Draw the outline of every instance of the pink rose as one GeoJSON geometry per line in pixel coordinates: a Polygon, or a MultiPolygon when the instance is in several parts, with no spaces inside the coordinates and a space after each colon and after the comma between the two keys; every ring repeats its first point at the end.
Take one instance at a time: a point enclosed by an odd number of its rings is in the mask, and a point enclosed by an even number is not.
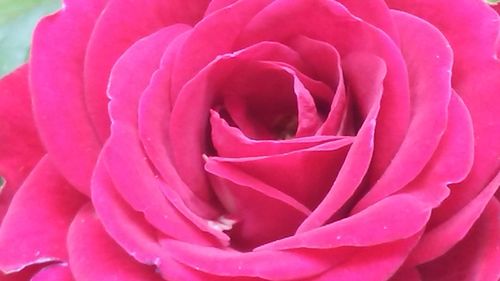
{"type": "Polygon", "coordinates": [[[204,281],[209,280],[410,280],[465,280],[494,281],[500,279],[500,209],[498,188],[500,184],[500,63],[498,59],[499,15],[481,0],[358,1],[354,0],[147,0],[66,0],[60,12],[42,19],[35,30],[29,63],[0,80],[0,173],[5,180],[0,197],[0,280],[75,280],[79,281],[136,280],[204,281]]]}

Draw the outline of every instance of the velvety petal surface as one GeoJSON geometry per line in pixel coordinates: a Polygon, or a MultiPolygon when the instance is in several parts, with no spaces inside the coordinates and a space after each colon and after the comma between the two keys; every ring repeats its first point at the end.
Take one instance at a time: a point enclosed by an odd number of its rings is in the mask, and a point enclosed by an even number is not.
{"type": "Polygon", "coordinates": [[[163,27],[177,23],[193,24],[202,16],[208,2],[204,0],[186,1],[179,0],[167,1],[156,0],[130,1],[111,0],[97,21],[91,37],[85,59],[85,99],[87,110],[100,138],[105,139],[109,133],[109,120],[107,114],[107,103],[106,90],[108,78],[112,67],[121,54],[137,40],[158,30],[163,27]]]}
{"type": "Polygon", "coordinates": [[[358,204],[356,208],[363,208],[403,187],[420,172],[433,154],[446,127],[447,110],[451,92],[451,76],[452,52],[446,40],[438,30],[424,21],[405,13],[392,11],[392,15],[399,32],[401,50],[407,65],[410,84],[411,102],[412,111],[410,124],[404,140],[399,150],[382,176],[358,204]]]}
{"type": "Polygon", "coordinates": [[[31,281],[73,281],[74,279],[72,275],[71,271],[67,264],[53,264],[55,265],[50,265],[44,268],[37,273],[32,277],[31,281]]]}
{"type": "Polygon", "coordinates": [[[159,274],[155,272],[154,267],[145,265],[139,263],[130,256],[112,240],[104,230],[90,205],[85,205],[78,213],[70,227],[67,240],[69,256],[69,264],[76,280],[88,281],[107,280],[122,280],[127,281],[132,280],[143,281],[162,280],[159,274]]]}
{"type": "Polygon", "coordinates": [[[30,77],[34,111],[37,128],[51,159],[64,176],[79,190],[88,195],[90,178],[100,147],[94,128],[89,119],[83,99],[84,90],[83,81],[83,65],[86,47],[96,19],[105,5],[105,0],[67,0],[60,11],[43,19],[37,26],[34,32],[30,62],[30,77]]]}
{"type": "Polygon", "coordinates": [[[4,77],[0,81],[0,176],[5,181],[0,188],[0,224],[3,219],[11,200],[15,193],[21,185],[24,179],[42,156],[44,152],[38,136],[32,115],[31,104],[28,81],[28,66],[24,65],[10,74],[4,77]]]}
{"type": "Polygon", "coordinates": [[[6,214],[0,230],[0,269],[5,272],[18,271],[31,264],[42,263],[52,261],[63,261],[67,259],[67,253],[65,241],[69,225],[77,211],[84,201],[84,197],[70,186],[61,176],[48,158],[44,157],[37,165],[15,195],[6,214]]]}

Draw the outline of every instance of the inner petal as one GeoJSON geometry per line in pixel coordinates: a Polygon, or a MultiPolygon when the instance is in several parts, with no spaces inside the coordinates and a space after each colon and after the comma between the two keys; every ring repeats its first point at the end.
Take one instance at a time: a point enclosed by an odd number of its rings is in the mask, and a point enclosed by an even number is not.
{"type": "Polygon", "coordinates": [[[315,102],[311,94],[292,67],[282,63],[267,61],[254,61],[235,71],[233,75],[227,79],[221,94],[222,99],[216,104],[215,109],[232,125],[238,126],[246,136],[256,140],[271,139],[286,139],[297,136],[313,135],[322,122],[318,114],[315,102]]]}

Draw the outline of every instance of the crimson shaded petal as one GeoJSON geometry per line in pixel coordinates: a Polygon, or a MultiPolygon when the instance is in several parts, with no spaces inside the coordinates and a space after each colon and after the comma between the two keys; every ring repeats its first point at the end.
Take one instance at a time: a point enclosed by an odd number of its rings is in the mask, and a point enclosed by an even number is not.
{"type": "Polygon", "coordinates": [[[439,256],[444,254],[465,237],[470,229],[482,214],[487,205],[490,200],[497,200],[492,198],[500,186],[500,172],[496,177],[474,198],[458,212],[447,220],[435,226],[430,225],[430,230],[426,233],[421,242],[410,258],[409,263],[418,264],[429,261],[439,256]]]}
{"type": "Polygon", "coordinates": [[[258,248],[256,251],[277,250],[300,248],[313,248],[326,249],[344,246],[349,246],[366,247],[390,242],[408,238],[418,233],[423,229],[431,214],[431,208],[423,203],[414,196],[410,195],[395,195],[380,201],[361,212],[355,215],[349,217],[306,232],[300,232],[291,237],[286,238],[269,243],[258,248]]]}
{"type": "Polygon", "coordinates": [[[107,115],[107,108],[108,100],[106,96],[106,87],[111,70],[114,64],[124,51],[139,39],[156,31],[163,27],[177,23],[194,24],[202,15],[208,3],[206,0],[187,1],[179,0],[166,1],[156,0],[130,1],[110,0],[105,9],[98,19],[88,45],[85,61],[85,94],[84,98],[90,118],[100,138],[105,139],[109,134],[109,119],[107,115]]]}
{"type": "Polygon", "coordinates": [[[155,175],[141,149],[138,138],[133,129],[119,123],[114,123],[112,134],[103,151],[103,160],[116,189],[120,194],[134,209],[143,213],[148,221],[166,234],[182,240],[190,241],[194,243],[212,244],[212,234],[221,240],[228,240],[223,234],[211,228],[207,220],[197,216],[187,209],[179,198],[175,198],[176,194],[166,188],[161,187],[162,183],[159,177],[155,175]]]}
{"type": "Polygon", "coordinates": [[[390,243],[368,248],[362,248],[357,252],[353,252],[350,257],[338,264],[328,271],[316,278],[312,278],[310,281],[352,280],[377,281],[388,280],[400,267],[404,262],[406,257],[418,241],[420,232],[406,239],[400,240],[390,243]]]}
{"type": "Polygon", "coordinates": [[[51,265],[44,268],[34,275],[30,280],[33,281],[72,281],[74,280],[71,272],[67,264],[54,264],[56,265],[51,265]]]}
{"type": "Polygon", "coordinates": [[[38,131],[51,159],[64,176],[79,190],[88,195],[90,178],[100,147],[93,127],[88,117],[83,98],[84,91],[83,84],[83,63],[86,47],[95,21],[105,4],[105,0],[80,1],[76,0],[66,0],[64,8],[56,14],[46,17],[39,23],[34,32],[30,63],[30,74],[34,113],[38,131]]]}
{"type": "Polygon", "coordinates": [[[481,216],[472,227],[466,237],[443,256],[426,264],[419,266],[419,270],[423,280],[498,280],[500,277],[500,250],[500,223],[498,216],[500,213],[500,204],[496,198],[493,198],[488,204],[481,216]]]}
{"type": "Polygon", "coordinates": [[[303,0],[297,1],[277,0],[265,7],[249,22],[236,41],[235,48],[241,48],[262,41],[274,41],[285,42],[298,34],[329,43],[334,46],[342,57],[354,52],[371,54],[380,57],[387,66],[387,76],[384,82],[384,94],[382,98],[379,119],[375,133],[375,149],[371,169],[370,177],[376,179],[391,161],[401,142],[407,129],[410,111],[409,104],[408,81],[406,67],[398,47],[386,33],[354,16],[343,6],[335,1],[323,0],[303,0]]]}
{"type": "Polygon", "coordinates": [[[5,181],[0,187],[0,224],[3,219],[12,198],[24,179],[29,173],[33,167],[43,155],[43,149],[38,136],[32,115],[31,104],[28,85],[28,66],[24,65],[10,74],[4,77],[0,81],[0,176],[5,181]]]}
{"type": "Polygon", "coordinates": [[[333,136],[314,136],[310,137],[294,138],[283,140],[253,140],[244,135],[238,128],[232,127],[214,110],[210,110],[211,136],[213,144],[218,156],[229,158],[232,157],[236,158],[241,157],[267,156],[287,153],[298,150],[304,149],[328,142],[337,140],[343,137],[333,136]]]}
{"type": "Polygon", "coordinates": [[[172,72],[171,89],[172,100],[175,101],[181,89],[190,80],[195,76],[208,64],[220,55],[234,51],[233,45],[234,41],[248,21],[261,9],[273,0],[240,0],[231,5],[212,13],[199,22],[184,43],[182,49],[176,58],[174,68],[172,72]]]}
{"type": "Polygon", "coordinates": [[[439,31],[429,24],[411,15],[401,12],[393,11],[392,16],[399,30],[401,50],[407,64],[410,83],[411,105],[412,111],[410,124],[403,143],[384,173],[357,205],[358,210],[364,208],[405,186],[409,182],[416,177],[432,156],[446,127],[447,111],[451,93],[451,80],[452,52],[446,40],[439,31]]]}
{"type": "Polygon", "coordinates": [[[65,241],[69,225],[75,214],[84,201],[84,197],[70,186],[61,176],[46,156],[40,161],[15,195],[2,223],[0,230],[0,269],[5,272],[19,271],[28,265],[50,261],[63,261],[67,259],[67,255],[65,241]]]}
{"type": "Polygon", "coordinates": [[[190,29],[188,25],[176,24],[161,29],[148,36],[142,38],[127,49],[119,58],[114,65],[109,78],[108,95],[111,100],[109,103],[109,114],[112,121],[124,123],[134,127],[138,126],[137,120],[138,118],[137,114],[141,95],[148,85],[153,74],[160,67],[160,61],[166,49],[169,45],[177,36],[190,29]]]}
{"type": "Polygon", "coordinates": [[[498,112],[500,112],[500,105],[498,91],[500,87],[500,62],[498,58],[499,16],[483,1],[476,1],[458,0],[452,5],[445,1],[422,0],[412,1],[388,0],[389,7],[406,11],[428,21],[438,28],[445,36],[453,49],[454,55],[452,86],[461,97],[470,112],[473,124],[475,139],[475,147],[474,164],[467,179],[451,188],[450,197],[437,209],[433,213],[431,225],[439,224],[451,218],[479,194],[498,172],[500,168],[500,158],[496,157],[500,154],[500,122],[498,122],[498,112]]]}
{"type": "Polygon", "coordinates": [[[90,205],[86,205],[80,210],[70,226],[67,239],[69,256],[69,263],[73,274],[76,280],[87,281],[118,280],[128,281],[132,280],[143,281],[158,281],[163,280],[153,267],[138,263],[118,246],[115,241],[110,238],[103,228],[90,205]]]}
{"type": "Polygon", "coordinates": [[[327,222],[353,195],[360,184],[369,166],[374,148],[375,129],[380,107],[380,100],[384,92],[382,84],[386,74],[386,65],[380,58],[370,55],[355,53],[349,57],[347,65],[351,65],[351,67],[344,67],[346,78],[352,85],[352,95],[357,100],[366,105],[370,104],[365,97],[371,97],[371,105],[364,108],[370,109],[353,142],[342,167],[336,179],[331,188],[322,201],[313,212],[301,225],[298,230],[299,233],[313,229],[327,222]]]}
{"type": "Polygon", "coordinates": [[[232,158],[218,157],[209,157],[205,169],[210,170],[211,164],[215,165],[219,164],[231,167],[229,170],[238,171],[260,180],[265,183],[290,196],[305,205],[309,209],[314,209],[324,197],[332,185],[342,165],[354,138],[348,137],[324,143],[303,149],[280,154],[265,156],[232,158]]]}
{"type": "Polygon", "coordinates": [[[235,251],[195,245],[173,240],[163,240],[162,244],[165,250],[176,260],[194,269],[211,274],[230,277],[234,279],[241,276],[262,278],[265,280],[294,280],[309,277],[322,273],[331,266],[334,255],[328,253],[312,252],[306,250],[288,251],[270,251],[248,252],[244,253],[235,251]]]}

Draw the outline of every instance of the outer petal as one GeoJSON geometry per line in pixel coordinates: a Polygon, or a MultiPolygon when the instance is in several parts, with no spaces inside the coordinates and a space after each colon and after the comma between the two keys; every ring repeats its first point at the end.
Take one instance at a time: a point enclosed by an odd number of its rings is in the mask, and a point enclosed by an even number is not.
{"type": "Polygon", "coordinates": [[[317,278],[314,278],[310,281],[352,280],[375,281],[383,281],[388,280],[401,265],[410,251],[418,241],[419,237],[419,232],[417,234],[406,239],[400,240],[390,243],[368,248],[362,248],[357,252],[353,252],[349,258],[341,262],[328,271],[317,278]]]}
{"type": "Polygon", "coordinates": [[[67,264],[56,264],[48,266],[41,270],[32,277],[31,281],[72,281],[74,280],[70,270],[67,264]]]}
{"type": "Polygon", "coordinates": [[[431,225],[439,224],[453,216],[466,205],[487,185],[500,169],[500,141],[500,123],[498,117],[500,110],[499,93],[500,87],[500,62],[498,58],[499,15],[482,1],[474,1],[462,0],[454,1],[452,6],[448,1],[421,0],[417,1],[388,0],[389,7],[403,10],[427,20],[434,25],[443,33],[450,43],[454,53],[453,76],[452,85],[463,100],[471,114],[474,129],[475,141],[475,152],[474,165],[467,179],[463,182],[453,187],[451,195],[433,214],[431,225]]]}
{"type": "Polygon", "coordinates": [[[25,65],[0,80],[0,175],[6,182],[0,184],[0,224],[3,218],[11,200],[16,191],[20,186],[22,182],[43,154],[43,149],[40,143],[33,120],[28,85],[28,66],[25,65]]]}
{"type": "Polygon", "coordinates": [[[447,111],[451,93],[451,76],[452,52],[445,38],[434,28],[424,21],[405,13],[393,11],[392,15],[400,33],[401,43],[401,49],[407,65],[410,84],[412,115],[409,128],[402,145],[383,175],[357,205],[357,209],[366,207],[403,187],[417,176],[432,156],[446,127],[447,111]]]}
{"type": "Polygon", "coordinates": [[[118,0],[111,0],[99,18],[92,35],[86,55],[85,66],[85,100],[90,117],[101,140],[109,135],[109,120],[107,114],[107,105],[106,88],[111,69],[115,62],[126,49],[139,39],[158,30],[163,27],[177,23],[194,24],[202,16],[208,2],[207,0],[197,0],[193,1],[175,0],[166,1],[158,0],[126,1],[118,0]]]}
{"type": "Polygon", "coordinates": [[[105,0],[67,0],[64,7],[61,11],[42,20],[38,25],[34,34],[30,65],[30,72],[35,118],[39,132],[51,159],[65,177],[82,192],[89,194],[89,184],[92,171],[100,146],[93,128],[89,120],[83,100],[83,61],[88,39],[92,30],[95,20],[103,7],[105,0]]]}
{"type": "Polygon", "coordinates": [[[499,280],[500,276],[500,238],[500,221],[498,217],[500,213],[500,204],[496,198],[493,198],[488,205],[484,212],[471,229],[467,236],[450,251],[438,259],[429,263],[419,267],[423,280],[499,280]]]}
{"type": "Polygon", "coordinates": [[[83,202],[84,197],[67,184],[45,156],[39,163],[14,197],[0,229],[0,269],[5,272],[17,271],[31,264],[57,260],[67,260],[65,241],[68,227],[76,212],[83,202]]]}
{"type": "Polygon", "coordinates": [[[120,248],[105,232],[90,205],[83,207],[75,218],[70,227],[67,241],[68,245],[69,259],[69,263],[76,280],[83,281],[100,281],[104,280],[137,281],[159,281],[163,279],[157,274],[152,266],[148,266],[141,264],[136,261],[120,248]]]}

